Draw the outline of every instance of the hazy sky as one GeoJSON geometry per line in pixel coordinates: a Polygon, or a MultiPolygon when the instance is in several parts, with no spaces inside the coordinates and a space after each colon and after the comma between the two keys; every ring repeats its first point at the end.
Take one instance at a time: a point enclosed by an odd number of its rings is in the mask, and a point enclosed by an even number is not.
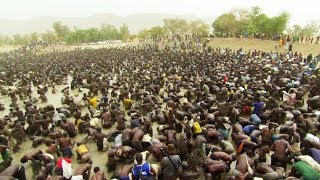
{"type": "Polygon", "coordinates": [[[263,12],[271,16],[276,15],[283,11],[288,11],[291,15],[291,20],[290,24],[305,24],[311,20],[320,20],[320,13],[319,9],[320,5],[320,0],[0,0],[0,18],[13,19],[24,19],[36,16],[49,16],[72,17],[79,17],[88,16],[100,13],[114,13],[118,15],[125,16],[129,14],[140,13],[148,13],[152,12],[157,13],[184,14],[193,14],[200,18],[203,17],[215,17],[234,8],[248,8],[252,6],[257,6],[261,7],[263,12]]]}

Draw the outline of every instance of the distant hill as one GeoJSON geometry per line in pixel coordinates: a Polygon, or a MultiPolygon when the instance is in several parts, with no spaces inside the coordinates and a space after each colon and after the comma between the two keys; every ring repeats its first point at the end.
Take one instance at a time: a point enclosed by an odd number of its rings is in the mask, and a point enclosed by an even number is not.
{"type": "Polygon", "coordinates": [[[142,14],[135,14],[129,15],[124,17],[113,14],[98,14],[93,16],[85,17],[35,17],[30,19],[22,20],[16,20],[0,19],[0,34],[12,35],[16,33],[44,32],[51,29],[52,23],[56,21],[61,21],[62,23],[67,25],[71,28],[75,26],[79,28],[83,28],[98,27],[102,24],[110,24],[114,25],[118,27],[125,23],[129,26],[129,28],[132,33],[136,33],[145,28],[149,28],[158,25],[162,25],[162,19],[167,18],[183,18],[188,20],[201,19],[205,21],[206,23],[211,24],[215,18],[211,17],[197,17],[191,14],[181,15],[166,14],[148,13],[142,14]]]}

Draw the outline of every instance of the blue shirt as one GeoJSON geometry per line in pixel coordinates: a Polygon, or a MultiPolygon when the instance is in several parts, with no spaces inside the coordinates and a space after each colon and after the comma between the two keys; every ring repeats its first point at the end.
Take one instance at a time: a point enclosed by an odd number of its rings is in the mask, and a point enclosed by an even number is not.
{"type": "Polygon", "coordinates": [[[244,127],[243,126],[243,130],[245,134],[250,135],[253,130],[255,129],[255,125],[248,125],[244,127]]]}
{"type": "Polygon", "coordinates": [[[136,118],[131,121],[131,127],[133,128],[138,127],[142,126],[141,125],[139,118],[136,118]]]}
{"type": "Polygon", "coordinates": [[[137,165],[132,168],[132,173],[135,178],[135,179],[139,179],[141,178],[140,175],[145,176],[150,176],[152,175],[151,171],[151,167],[149,162],[148,164],[147,162],[141,165],[137,165]]]}
{"type": "Polygon", "coordinates": [[[108,97],[107,96],[103,96],[101,99],[101,101],[102,101],[107,104],[108,102],[108,97]]]}
{"type": "Polygon", "coordinates": [[[320,163],[320,150],[315,148],[310,148],[309,151],[310,156],[317,162],[320,163]]]}
{"type": "Polygon", "coordinates": [[[254,107],[253,114],[255,114],[259,116],[261,114],[264,104],[263,102],[254,102],[253,105],[254,107]]]}

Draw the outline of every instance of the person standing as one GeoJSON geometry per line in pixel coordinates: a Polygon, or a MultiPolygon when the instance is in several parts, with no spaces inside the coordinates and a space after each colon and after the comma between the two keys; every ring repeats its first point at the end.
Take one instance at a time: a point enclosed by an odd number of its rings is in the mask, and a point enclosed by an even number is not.
{"type": "Polygon", "coordinates": [[[163,169],[163,173],[164,179],[169,180],[175,180],[178,176],[178,168],[181,164],[182,162],[179,155],[178,156],[174,145],[175,144],[169,144],[168,147],[168,152],[167,150],[168,156],[163,157],[161,163],[161,168],[163,169]]]}
{"type": "Polygon", "coordinates": [[[288,49],[290,53],[292,50],[292,44],[290,42],[289,47],[288,49]]]}

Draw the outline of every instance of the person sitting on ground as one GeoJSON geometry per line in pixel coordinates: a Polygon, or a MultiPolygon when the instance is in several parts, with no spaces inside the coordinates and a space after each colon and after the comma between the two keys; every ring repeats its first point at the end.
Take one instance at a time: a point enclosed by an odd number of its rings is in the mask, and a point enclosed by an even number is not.
{"type": "Polygon", "coordinates": [[[94,170],[94,174],[91,178],[91,180],[107,180],[103,171],[101,171],[99,167],[95,167],[94,170]]]}
{"type": "Polygon", "coordinates": [[[78,175],[83,176],[81,177],[85,180],[87,180],[91,177],[90,176],[92,165],[92,161],[90,160],[86,163],[82,164],[77,168],[73,174],[73,176],[80,176],[78,175]]]}
{"type": "Polygon", "coordinates": [[[77,155],[77,159],[80,163],[84,163],[89,161],[91,157],[91,155],[88,147],[84,144],[80,142],[77,142],[77,149],[76,151],[77,155]]]}
{"type": "Polygon", "coordinates": [[[12,179],[27,180],[25,172],[25,170],[24,166],[19,164],[15,164],[10,166],[0,173],[0,179],[12,179]]]}

